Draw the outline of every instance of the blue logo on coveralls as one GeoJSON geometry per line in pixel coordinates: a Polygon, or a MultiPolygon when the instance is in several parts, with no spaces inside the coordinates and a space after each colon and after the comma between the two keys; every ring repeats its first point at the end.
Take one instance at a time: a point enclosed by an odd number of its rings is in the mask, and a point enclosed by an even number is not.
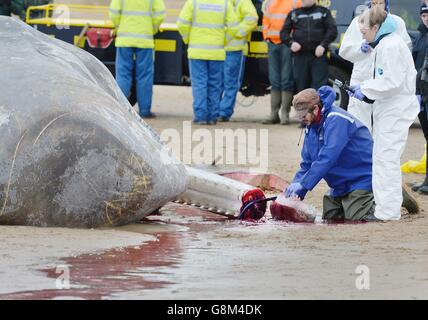
{"type": "Polygon", "coordinates": [[[378,70],[377,71],[380,76],[383,75],[384,71],[382,68],[378,68],[378,70]]]}

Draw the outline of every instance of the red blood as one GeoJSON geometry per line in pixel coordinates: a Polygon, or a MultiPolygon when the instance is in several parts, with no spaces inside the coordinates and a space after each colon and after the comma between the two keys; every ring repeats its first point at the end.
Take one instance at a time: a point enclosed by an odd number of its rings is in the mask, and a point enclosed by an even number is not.
{"type": "Polygon", "coordinates": [[[288,206],[282,205],[274,201],[270,204],[270,208],[271,214],[273,219],[279,220],[283,220],[298,223],[309,223],[314,222],[314,217],[308,213],[302,212],[299,211],[294,208],[288,206]]]}
{"type": "MultiPolygon", "coordinates": [[[[244,220],[257,220],[261,219],[264,215],[266,211],[267,205],[266,201],[262,201],[262,202],[257,203],[247,209],[242,218],[244,220]]],[[[257,188],[258,189],[252,189],[245,192],[242,198],[242,202],[243,204],[241,208],[241,210],[249,203],[252,201],[266,198],[263,191],[262,190],[257,188]]]]}

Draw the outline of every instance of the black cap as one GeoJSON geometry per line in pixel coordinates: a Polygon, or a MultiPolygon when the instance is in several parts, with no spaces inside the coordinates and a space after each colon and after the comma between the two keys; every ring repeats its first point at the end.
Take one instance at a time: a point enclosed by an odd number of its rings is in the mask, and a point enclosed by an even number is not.
{"type": "Polygon", "coordinates": [[[425,3],[421,5],[420,10],[420,15],[425,14],[423,13],[428,13],[428,7],[425,3]]]}

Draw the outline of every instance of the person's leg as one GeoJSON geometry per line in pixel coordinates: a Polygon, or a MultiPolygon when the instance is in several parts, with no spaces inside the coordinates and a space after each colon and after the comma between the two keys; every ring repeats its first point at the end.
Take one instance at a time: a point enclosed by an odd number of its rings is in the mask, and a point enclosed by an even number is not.
{"type": "Polygon", "coordinates": [[[229,119],[232,115],[236,100],[236,97],[240,87],[240,74],[242,63],[243,55],[242,51],[230,51],[226,53],[226,59],[224,63],[223,95],[220,103],[219,112],[219,117],[229,119]]]}
{"type": "Polygon", "coordinates": [[[340,198],[336,198],[332,197],[328,194],[325,194],[323,198],[323,212],[322,219],[327,220],[343,220],[344,218],[344,213],[342,203],[340,198]]]}
{"type": "Polygon", "coordinates": [[[241,63],[241,67],[239,77],[239,90],[242,86],[243,82],[245,73],[246,57],[243,53],[241,63]]]}
{"type": "Polygon", "coordinates": [[[376,206],[375,216],[379,219],[384,220],[399,220],[401,216],[401,207],[403,202],[402,183],[402,178],[400,166],[400,159],[405,147],[411,122],[402,116],[395,105],[383,105],[375,104],[374,109],[373,134],[374,145],[373,150],[373,190],[376,206]]]}
{"type": "Polygon", "coordinates": [[[268,71],[269,81],[272,87],[272,90],[280,91],[281,89],[280,84],[281,86],[280,79],[281,61],[280,48],[278,45],[268,42],[268,71]]]}
{"type": "Polygon", "coordinates": [[[281,105],[281,87],[280,78],[281,62],[280,47],[272,43],[268,42],[268,65],[269,79],[271,86],[271,108],[270,117],[262,122],[265,124],[273,124],[281,122],[278,113],[280,109],[281,105]]]}
{"type": "Polygon", "coordinates": [[[428,195],[428,116],[426,107],[424,107],[422,111],[419,113],[418,117],[424,134],[426,146],[426,174],[424,182],[420,185],[418,186],[417,191],[422,194],[427,195],[428,195]]]}
{"type": "Polygon", "coordinates": [[[311,54],[305,53],[298,53],[292,55],[293,59],[293,74],[297,92],[299,92],[305,89],[310,88],[311,83],[310,80],[310,68],[311,54]]]}
{"type": "Polygon", "coordinates": [[[221,94],[221,86],[223,79],[224,61],[208,61],[208,70],[207,105],[207,114],[208,118],[207,121],[211,123],[215,123],[219,114],[219,110],[221,94]]]}
{"type": "Polygon", "coordinates": [[[374,196],[371,191],[361,190],[354,190],[342,199],[342,203],[344,212],[345,220],[356,221],[364,220],[365,217],[374,215],[375,209],[374,196]]]}
{"type": "Polygon", "coordinates": [[[116,63],[115,67],[116,71],[116,80],[119,87],[127,99],[130,96],[133,77],[134,59],[134,53],[135,49],[126,47],[117,47],[116,52],[116,63]]]}
{"type": "Polygon", "coordinates": [[[153,49],[136,49],[136,78],[137,98],[139,107],[140,117],[147,117],[151,116],[151,110],[153,87],[154,70],[153,49]]]}
{"type": "Polygon", "coordinates": [[[311,87],[317,90],[322,86],[327,85],[328,83],[328,62],[326,56],[324,55],[318,58],[314,54],[311,61],[311,68],[310,72],[311,76],[311,87]]]}
{"type": "Polygon", "coordinates": [[[372,105],[366,103],[354,98],[350,97],[347,111],[366,126],[372,134],[372,111],[373,109],[372,105]]]}
{"type": "Polygon", "coordinates": [[[283,43],[281,46],[281,56],[282,60],[281,67],[281,102],[282,106],[281,111],[281,124],[289,124],[289,115],[291,108],[294,91],[294,80],[293,73],[292,54],[290,48],[283,43]]]}
{"type": "Polygon", "coordinates": [[[193,100],[194,122],[201,122],[208,121],[208,113],[207,109],[208,99],[207,95],[208,89],[207,90],[208,82],[208,61],[204,60],[194,59],[189,59],[189,65],[191,81],[193,100]]]}

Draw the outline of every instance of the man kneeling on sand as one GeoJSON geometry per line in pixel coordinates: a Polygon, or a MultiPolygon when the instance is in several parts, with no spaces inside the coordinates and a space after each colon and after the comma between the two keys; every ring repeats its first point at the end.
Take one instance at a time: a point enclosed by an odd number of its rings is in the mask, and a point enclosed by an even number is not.
{"type": "Polygon", "coordinates": [[[331,87],[323,86],[317,91],[313,89],[306,89],[297,94],[292,101],[298,118],[306,125],[304,142],[300,167],[289,187],[284,191],[287,197],[296,196],[303,200],[307,192],[313,189],[323,178],[331,189],[323,198],[323,220],[380,221],[374,214],[375,210],[374,196],[372,190],[372,156],[373,142],[369,130],[359,121],[342,109],[332,106],[337,94],[331,87]]]}

